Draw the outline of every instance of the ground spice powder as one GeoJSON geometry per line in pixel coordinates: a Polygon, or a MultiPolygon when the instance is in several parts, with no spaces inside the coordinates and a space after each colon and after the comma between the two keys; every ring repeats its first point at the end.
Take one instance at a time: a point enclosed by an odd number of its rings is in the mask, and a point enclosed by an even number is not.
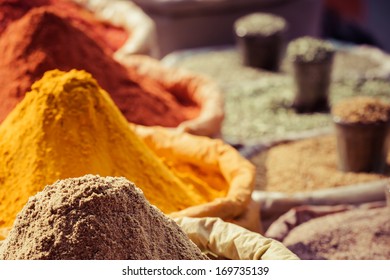
{"type": "Polygon", "coordinates": [[[177,211],[215,199],[221,192],[214,192],[210,185],[200,191],[193,185],[186,185],[167,168],[163,163],[129,127],[128,123],[108,95],[87,72],[73,70],[67,73],[56,70],[46,72],[42,79],[34,84],[31,90],[0,126],[0,227],[11,227],[16,215],[27,201],[30,196],[41,190],[45,185],[50,184],[59,179],[77,177],[87,174],[98,174],[102,176],[123,176],[132,181],[143,190],[147,199],[165,213],[177,211]]]}
{"type": "Polygon", "coordinates": [[[196,117],[199,113],[199,106],[190,100],[179,100],[175,97],[175,93],[169,92],[157,81],[143,77],[133,69],[129,71],[119,64],[94,41],[64,18],[52,11],[48,11],[45,6],[31,10],[23,17],[9,26],[0,38],[0,48],[2,52],[2,58],[0,62],[0,97],[2,101],[0,105],[0,123],[5,118],[30,88],[33,83],[42,77],[45,72],[54,69],[66,71],[73,69],[85,70],[95,77],[103,89],[109,92],[115,102],[128,121],[144,125],[159,125],[169,127],[175,127],[183,121],[196,117]]]}
{"type": "Polygon", "coordinates": [[[14,21],[20,18],[33,8],[42,7],[60,14],[67,19],[73,24],[82,30],[108,51],[113,53],[123,45],[127,39],[129,35],[124,29],[114,26],[106,22],[99,21],[92,13],[70,0],[0,0],[0,34],[14,21]]]}
{"type": "Polygon", "coordinates": [[[287,143],[277,145],[251,158],[257,170],[255,188],[262,190],[290,193],[302,191],[310,191],[327,188],[350,185],[382,179],[386,177],[385,175],[363,173],[343,172],[339,170],[337,166],[338,160],[336,144],[336,137],[333,135],[313,138],[287,143]]]}
{"type": "Polygon", "coordinates": [[[329,215],[311,220],[293,229],[283,241],[285,245],[302,259],[327,259],[346,260],[350,259],[357,260],[368,260],[381,259],[386,260],[390,259],[390,228],[389,211],[388,206],[376,209],[364,209],[352,210],[341,213],[329,215]]]}
{"type": "Polygon", "coordinates": [[[87,175],[79,178],[66,179],[49,186],[30,199],[16,219],[15,224],[8,237],[0,248],[0,259],[120,259],[147,259],[151,260],[168,259],[180,260],[193,259],[207,259],[174,221],[166,217],[161,211],[150,205],[139,188],[124,178],[104,177],[87,175]]]}

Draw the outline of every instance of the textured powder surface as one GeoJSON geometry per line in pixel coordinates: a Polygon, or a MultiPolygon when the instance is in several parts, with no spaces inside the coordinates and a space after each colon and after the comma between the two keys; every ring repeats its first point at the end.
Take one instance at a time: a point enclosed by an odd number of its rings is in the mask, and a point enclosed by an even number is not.
{"type": "Polygon", "coordinates": [[[143,195],[141,190],[124,178],[118,177],[102,177],[90,175],[82,177],[58,181],[52,185],[46,186],[44,190],[31,198],[19,214],[9,235],[0,248],[0,259],[157,259],[176,259],[180,260],[207,259],[196,246],[189,239],[174,221],[168,218],[156,208],[150,205],[143,195]]]}
{"type": "Polygon", "coordinates": [[[128,121],[145,125],[157,125],[174,127],[186,120],[196,117],[199,112],[199,106],[189,98],[177,99],[174,92],[168,91],[157,80],[144,78],[134,69],[127,69],[118,63],[94,40],[59,14],[44,7],[40,7],[31,10],[24,16],[10,25],[0,37],[0,49],[3,50],[0,62],[0,97],[2,101],[0,105],[0,122],[2,122],[9,113],[24,96],[34,82],[41,78],[45,72],[55,69],[66,71],[73,69],[84,70],[92,74],[102,88],[109,92],[115,102],[128,121]]]}
{"type": "MultiPolygon", "coordinates": [[[[310,191],[327,188],[350,185],[382,179],[387,176],[370,173],[361,173],[343,172],[339,170],[337,165],[338,161],[336,143],[336,137],[331,135],[296,141],[277,145],[251,158],[256,167],[256,181],[255,188],[257,189],[290,193],[301,191],[310,191]]],[[[390,164],[390,157],[388,161],[390,164]]]]}
{"type": "Polygon", "coordinates": [[[390,103],[386,103],[378,99],[370,97],[365,97],[357,97],[344,100],[337,104],[332,108],[332,114],[334,118],[340,121],[350,123],[362,123],[369,124],[367,123],[385,122],[390,120],[390,103]]]}
{"type": "Polygon", "coordinates": [[[254,13],[243,17],[239,19],[235,23],[235,28],[237,35],[241,36],[250,35],[257,35],[268,36],[284,30],[286,26],[286,21],[282,18],[271,14],[261,13],[254,13]]]}
{"type": "Polygon", "coordinates": [[[287,247],[302,259],[334,259],[338,260],[355,259],[355,260],[372,259],[390,259],[390,209],[386,207],[375,209],[364,209],[352,210],[341,213],[329,215],[311,220],[293,229],[283,242],[287,247]]]}

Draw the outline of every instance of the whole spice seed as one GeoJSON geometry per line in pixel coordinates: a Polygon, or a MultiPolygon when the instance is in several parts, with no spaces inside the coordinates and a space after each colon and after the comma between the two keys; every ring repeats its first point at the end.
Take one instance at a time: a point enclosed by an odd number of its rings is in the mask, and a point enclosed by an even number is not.
{"type": "MultiPolygon", "coordinates": [[[[293,82],[290,76],[285,73],[277,74],[243,66],[236,51],[231,49],[221,49],[208,52],[190,54],[178,60],[175,64],[193,71],[207,75],[218,81],[225,94],[225,118],[222,129],[223,138],[231,142],[250,143],[262,141],[269,139],[282,138],[289,133],[294,133],[332,126],[331,115],[322,113],[308,114],[297,114],[290,106],[294,97],[293,90],[293,82]]],[[[341,51],[336,53],[334,62],[333,81],[330,88],[330,105],[336,104],[345,98],[364,95],[381,98],[383,100],[390,100],[390,82],[385,79],[371,79],[378,69],[378,64],[365,56],[346,51],[341,51]]],[[[287,58],[282,67],[289,73],[291,68],[287,58]]]]}
{"type": "Polygon", "coordinates": [[[256,35],[269,36],[278,32],[282,30],[286,27],[286,23],[284,19],[280,17],[271,14],[263,13],[254,13],[249,15],[248,15],[241,18],[236,21],[234,27],[238,36],[247,36],[256,35]]]}
{"type": "MultiPolygon", "coordinates": [[[[290,193],[311,191],[321,189],[350,185],[382,179],[387,176],[381,175],[365,173],[346,173],[338,170],[337,162],[336,139],[334,135],[313,138],[277,145],[269,149],[258,154],[250,159],[256,167],[256,179],[255,188],[261,190],[290,193]]],[[[390,163],[390,156],[387,161],[390,163]]]]}
{"type": "Polygon", "coordinates": [[[331,54],[335,52],[333,45],[327,41],[317,39],[310,37],[306,36],[296,39],[289,43],[287,50],[287,55],[292,61],[297,62],[319,62],[324,60],[328,58],[331,54]]]}
{"type": "Polygon", "coordinates": [[[176,223],[150,204],[145,198],[141,190],[123,177],[104,177],[88,175],[78,178],[66,179],[45,187],[43,191],[30,198],[18,216],[12,229],[7,238],[0,247],[0,259],[43,259],[47,260],[72,259],[81,260],[104,259],[108,260],[115,259],[123,260],[128,259],[147,259],[151,260],[168,259],[174,260],[193,259],[203,260],[207,259],[176,223]]]}
{"type": "Polygon", "coordinates": [[[283,241],[285,245],[302,259],[311,259],[358,260],[373,260],[377,259],[390,260],[390,229],[389,209],[383,207],[376,209],[357,209],[313,219],[293,229],[283,241]]]}

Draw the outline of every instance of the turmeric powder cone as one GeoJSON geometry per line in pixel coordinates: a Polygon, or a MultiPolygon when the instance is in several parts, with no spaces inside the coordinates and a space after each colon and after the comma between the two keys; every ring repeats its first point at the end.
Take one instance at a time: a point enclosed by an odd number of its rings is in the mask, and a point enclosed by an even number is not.
{"type": "Polygon", "coordinates": [[[0,227],[9,227],[30,196],[43,189],[45,185],[51,184],[60,179],[81,176],[87,174],[97,174],[103,176],[122,176],[132,181],[142,189],[147,199],[165,213],[179,211],[190,206],[206,203],[211,197],[206,198],[192,185],[186,185],[168,169],[160,159],[130,129],[127,121],[108,95],[87,72],[74,70],[67,72],[55,70],[45,73],[42,79],[34,83],[31,90],[0,126],[0,227]]]}

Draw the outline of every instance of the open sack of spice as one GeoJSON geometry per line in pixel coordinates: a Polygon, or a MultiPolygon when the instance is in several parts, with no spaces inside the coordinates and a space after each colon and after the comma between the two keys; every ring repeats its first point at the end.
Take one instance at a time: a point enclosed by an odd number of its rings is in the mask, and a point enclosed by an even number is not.
{"type": "Polygon", "coordinates": [[[257,232],[261,232],[262,228],[260,223],[259,210],[260,205],[250,199],[252,193],[255,175],[255,168],[246,160],[233,148],[222,141],[217,139],[210,139],[206,137],[196,136],[186,133],[173,131],[160,127],[149,127],[137,125],[132,125],[132,128],[135,132],[177,176],[186,182],[196,186],[208,196],[212,196],[212,192],[218,191],[220,195],[211,201],[207,203],[186,208],[180,211],[168,214],[172,217],[218,217],[238,224],[244,227],[257,232]]]}
{"type": "Polygon", "coordinates": [[[166,214],[178,216],[216,216],[227,220],[237,218],[244,213],[250,201],[253,187],[255,168],[234,149],[218,140],[186,134],[174,135],[157,127],[150,143],[162,148],[153,150],[132,130],[131,126],[110,97],[90,74],[84,71],[73,70],[68,72],[53,70],[45,73],[41,80],[37,81],[23,99],[7,117],[0,127],[0,227],[6,228],[12,226],[17,213],[21,210],[30,196],[34,195],[46,185],[51,184],[57,180],[82,176],[86,174],[98,174],[102,176],[122,176],[130,180],[140,187],[148,200],[166,214]]]}
{"type": "Polygon", "coordinates": [[[343,204],[335,206],[322,206],[304,205],[291,209],[274,222],[270,226],[265,234],[267,237],[281,241],[291,250],[297,254],[301,259],[337,259],[341,260],[350,259],[390,259],[390,249],[388,245],[390,241],[390,206],[389,208],[384,200],[380,201],[355,205],[343,204]]]}
{"type": "Polygon", "coordinates": [[[207,254],[220,258],[253,260],[260,259],[282,260],[298,258],[280,243],[218,219],[179,218],[174,221],[148,202],[140,189],[131,182],[122,177],[102,177],[94,175],[86,175],[82,177],[64,179],[47,186],[40,192],[30,198],[18,215],[8,236],[0,245],[0,259],[90,259],[142,259],[157,260],[161,259],[176,260],[208,260],[207,254]]]}
{"type": "Polygon", "coordinates": [[[30,88],[33,83],[42,77],[45,72],[54,69],[65,71],[73,69],[82,69],[92,74],[102,88],[108,91],[114,101],[129,122],[145,125],[157,125],[176,128],[196,134],[209,135],[218,135],[223,117],[223,105],[220,89],[210,80],[187,72],[183,72],[162,67],[158,62],[145,56],[135,57],[132,65],[128,67],[123,66],[115,60],[110,52],[84,29],[70,19],[68,15],[46,6],[42,6],[37,8],[31,9],[20,18],[11,22],[0,36],[0,48],[4,50],[0,65],[0,97],[5,102],[0,102],[0,123],[5,118],[30,88]]]}
{"type": "Polygon", "coordinates": [[[389,167],[390,155],[389,151],[390,103],[377,98],[367,97],[354,97],[338,103],[332,109],[335,129],[333,134],[314,137],[293,141],[282,142],[266,147],[250,159],[257,168],[255,190],[252,197],[262,205],[262,218],[271,220],[295,206],[308,204],[315,205],[357,204],[379,200],[383,200],[385,195],[383,190],[389,176],[389,167]]]}
{"type": "MultiPolygon", "coordinates": [[[[225,104],[225,116],[222,128],[222,138],[231,143],[247,146],[267,143],[301,136],[309,133],[318,135],[332,128],[332,120],[328,112],[299,113],[291,106],[297,93],[294,82],[292,57],[285,55],[279,72],[273,72],[243,65],[237,48],[229,47],[202,48],[175,52],[165,57],[162,61],[166,65],[180,67],[213,78],[223,89],[225,104]]],[[[390,56],[379,49],[366,46],[347,46],[333,45],[335,49],[330,83],[328,91],[329,105],[337,104],[341,100],[349,97],[366,95],[384,98],[390,101],[390,67],[390,56]]],[[[313,48],[321,48],[322,42],[313,48]]],[[[308,54],[313,55],[312,49],[308,54]]],[[[302,76],[308,78],[310,75],[302,76]]]]}

